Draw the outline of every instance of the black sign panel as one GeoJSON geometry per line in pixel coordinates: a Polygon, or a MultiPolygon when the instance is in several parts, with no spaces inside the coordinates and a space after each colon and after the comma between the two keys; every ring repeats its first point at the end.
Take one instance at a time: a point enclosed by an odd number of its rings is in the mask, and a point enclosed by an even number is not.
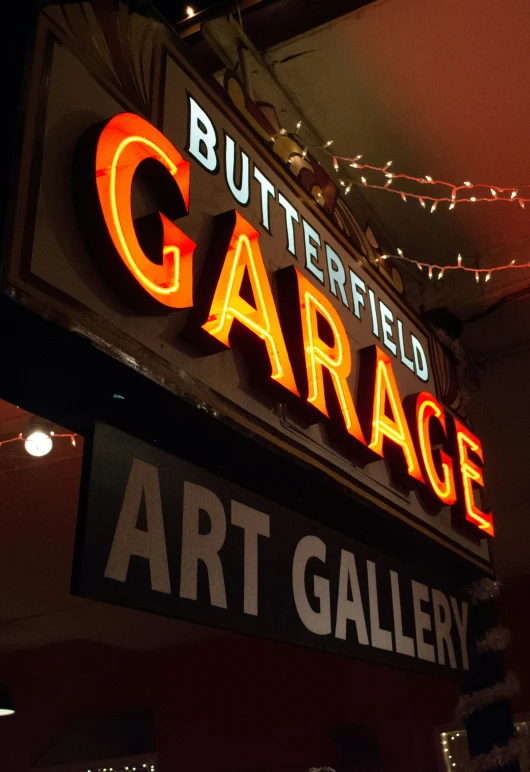
{"type": "Polygon", "coordinates": [[[73,592],[90,598],[168,616],[353,656],[434,672],[457,675],[470,666],[471,640],[468,603],[444,583],[430,582],[391,559],[230,482],[100,422],[96,425],[90,458],[86,458],[73,573],[73,592]]]}

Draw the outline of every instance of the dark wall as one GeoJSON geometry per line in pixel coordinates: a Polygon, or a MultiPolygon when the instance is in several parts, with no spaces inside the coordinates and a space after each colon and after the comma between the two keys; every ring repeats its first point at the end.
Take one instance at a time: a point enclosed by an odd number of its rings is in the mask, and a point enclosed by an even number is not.
{"type": "Polygon", "coordinates": [[[9,684],[18,709],[14,716],[0,719],[1,771],[22,772],[61,745],[74,724],[84,717],[149,710],[154,718],[154,749],[160,753],[160,772],[250,772],[305,772],[309,767],[328,764],[343,772],[382,772],[432,772],[437,769],[436,725],[451,723],[459,689],[455,683],[406,671],[236,635],[225,635],[207,641],[140,655],[84,641],[55,645],[4,656],[0,664],[0,678],[9,684]]]}

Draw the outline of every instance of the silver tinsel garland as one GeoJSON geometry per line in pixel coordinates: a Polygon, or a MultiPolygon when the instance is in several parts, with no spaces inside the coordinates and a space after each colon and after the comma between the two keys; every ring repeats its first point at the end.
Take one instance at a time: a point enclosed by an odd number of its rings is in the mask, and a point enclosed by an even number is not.
{"type": "Polygon", "coordinates": [[[477,641],[477,649],[478,653],[499,652],[504,651],[509,645],[511,638],[511,634],[509,630],[503,627],[497,626],[487,631],[483,638],[477,641]]]}
{"type": "Polygon", "coordinates": [[[468,768],[468,772],[489,772],[489,770],[500,769],[517,759],[519,754],[519,746],[516,738],[511,738],[507,745],[502,747],[494,746],[490,752],[479,755],[472,759],[468,768]]]}
{"type": "Polygon", "coordinates": [[[500,594],[501,584],[499,581],[484,577],[466,588],[466,592],[470,597],[473,604],[484,602],[498,598],[500,594]]]}
{"type": "Polygon", "coordinates": [[[509,672],[506,677],[505,680],[490,687],[479,690],[468,695],[462,695],[459,701],[456,711],[457,718],[461,720],[465,719],[473,713],[486,707],[495,702],[504,701],[508,701],[518,693],[520,687],[518,679],[513,673],[509,672]]]}

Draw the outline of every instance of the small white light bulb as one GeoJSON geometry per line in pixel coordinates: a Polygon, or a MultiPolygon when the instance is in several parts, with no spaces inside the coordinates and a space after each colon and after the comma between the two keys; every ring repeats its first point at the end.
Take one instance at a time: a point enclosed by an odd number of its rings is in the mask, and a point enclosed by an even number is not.
{"type": "Polygon", "coordinates": [[[428,175],[426,175],[425,178],[427,182],[432,183],[433,181],[432,177],[431,177],[428,175]]]}
{"type": "Polygon", "coordinates": [[[196,13],[194,9],[192,7],[188,6],[186,9],[186,14],[188,18],[192,18],[195,14],[196,13]]]}
{"type": "Polygon", "coordinates": [[[53,440],[49,435],[41,431],[34,431],[26,438],[24,445],[26,451],[31,455],[35,457],[41,457],[46,455],[53,449],[53,440]]]}

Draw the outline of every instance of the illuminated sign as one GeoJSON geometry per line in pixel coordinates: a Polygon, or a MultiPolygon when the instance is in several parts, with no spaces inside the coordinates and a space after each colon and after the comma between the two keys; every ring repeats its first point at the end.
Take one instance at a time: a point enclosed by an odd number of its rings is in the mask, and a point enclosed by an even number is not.
{"type": "MultiPolygon", "coordinates": [[[[373,333],[381,343],[361,350],[358,400],[351,391],[352,349],[349,335],[332,301],[323,293],[324,270],[319,263],[320,234],[302,218],[305,275],[297,266],[278,271],[283,319],[262,256],[257,229],[236,209],[218,216],[194,298],[192,287],[194,251],[197,246],[161,210],[138,227],[133,217],[132,194],[134,176],[144,166],[151,175],[151,184],[159,184],[153,165],[169,176],[187,214],[189,209],[190,165],[166,137],[147,121],[127,112],[115,116],[98,131],[93,171],[99,209],[107,233],[105,261],[122,263],[147,296],[168,309],[192,308],[186,332],[207,350],[209,338],[225,349],[232,346],[239,333],[246,333],[245,344],[237,347],[261,357],[267,382],[271,380],[284,389],[283,401],[304,402],[313,412],[313,419],[340,426],[352,440],[349,454],[361,460],[374,456],[387,459],[394,471],[405,470],[406,487],[426,486],[434,499],[464,513],[466,522],[493,536],[492,515],[481,510],[475,500],[475,489],[484,485],[482,471],[483,456],[480,442],[462,423],[449,417],[433,395],[423,390],[416,398],[412,419],[402,402],[389,351],[397,357],[399,344],[401,361],[423,382],[428,376],[427,358],[417,338],[411,334],[412,358],[405,354],[402,327],[398,326],[398,344],[394,339],[394,313],[380,300],[377,316],[375,293],[345,268],[339,254],[326,243],[326,261],[330,292],[357,316],[368,297],[373,333]],[[437,430],[449,450],[438,447],[437,430]],[[453,425],[448,439],[447,420],[453,425]]],[[[197,102],[190,97],[187,153],[212,174],[219,172],[218,137],[214,124],[197,102]]],[[[241,150],[239,154],[239,175],[236,181],[236,144],[227,135],[223,168],[227,185],[237,204],[247,206],[250,194],[250,158],[241,150]]],[[[261,226],[267,231],[270,226],[270,205],[277,191],[256,165],[253,173],[260,186],[261,226]]],[[[285,198],[279,203],[284,210],[287,250],[295,254],[293,228],[301,222],[297,211],[285,198]]]]}
{"type": "Polygon", "coordinates": [[[130,113],[121,113],[110,120],[102,131],[97,144],[96,161],[96,183],[101,210],[111,239],[118,255],[142,288],[157,301],[171,308],[185,308],[192,305],[192,254],[196,245],[167,217],[159,211],[158,216],[162,231],[162,254],[161,265],[149,259],[140,245],[133,220],[131,206],[133,178],[140,165],[150,160],[163,166],[175,181],[183,200],[187,213],[189,202],[189,164],[166,138],[152,125],[140,117],[130,113]]]}
{"type": "Polygon", "coordinates": [[[76,18],[76,29],[63,24],[59,7],[40,13],[35,49],[25,95],[19,171],[6,253],[4,289],[36,313],[86,337],[112,355],[269,448],[348,493],[374,514],[374,528],[391,518],[411,529],[410,538],[425,538],[481,568],[489,568],[493,521],[486,505],[482,446],[468,425],[456,367],[443,346],[405,299],[398,268],[377,256],[393,247],[361,201],[354,214],[340,194],[340,185],[302,145],[303,137],[289,131],[293,117],[245,98],[234,74],[227,76],[224,93],[199,75],[164,24],[152,30],[150,20],[134,12],[116,15],[125,49],[116,49],[105,15],[92,3],[93,16],[76,18]],[[114,67],[126,55],[131,67],[114,67]],[[110,79],[108,55],[115,58],[110,79]]]}

